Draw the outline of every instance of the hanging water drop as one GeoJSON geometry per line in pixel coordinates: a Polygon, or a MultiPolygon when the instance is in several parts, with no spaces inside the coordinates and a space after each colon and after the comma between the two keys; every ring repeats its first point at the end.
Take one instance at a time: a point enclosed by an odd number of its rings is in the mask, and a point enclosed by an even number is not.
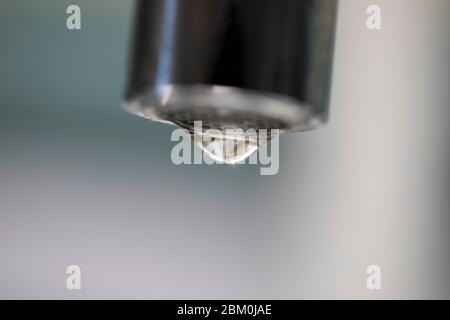
{"type": "Polygon", "coordinates": [[[195,132],[191,134],[193,140],[203,151],[209,157],[217,163],[232,164],[237,164],[244,161],[259,149],[258,148],[267,143],[268,139],[266,135],[263,137],[257,135],[255,130],[250,133],[239,130],[228,130],[225,132],[221,130],[207,130],[200,132],[195,132]]]}

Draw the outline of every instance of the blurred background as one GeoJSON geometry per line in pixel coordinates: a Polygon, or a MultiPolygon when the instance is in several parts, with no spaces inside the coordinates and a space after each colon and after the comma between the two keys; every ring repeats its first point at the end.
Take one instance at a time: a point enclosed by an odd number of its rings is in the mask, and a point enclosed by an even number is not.
{"type": "Polygon", "coordinates": [[[450,298],[450,125],[450,36],[450,0],[341,0],[339,6],[330,123],[319,131],[285,135],[281,138],[279,174],[272,176],[259,176],[259,166],[175,166],[170,159],[172,126],[149,122],[124,112],[120,105],[125,82],[132,9],[132,1],[114,0],[41,1],[1,0],[0,11],[0,299],[57,298],[234,299],[399,298],[450,298]],[[366,29],[366,8],[375,3],[382,9],[382,30],[374,32],[366,29]],[[82,9],[82,31],[66,30],[66,8],[75,3],[82,9]],[[82,290],[67,290],[65,268],[74,263],[82,269],[82,290]],[[369,291],[366,287],[367,265],[378,264],[382,271],[382,290],[369,291]]]}

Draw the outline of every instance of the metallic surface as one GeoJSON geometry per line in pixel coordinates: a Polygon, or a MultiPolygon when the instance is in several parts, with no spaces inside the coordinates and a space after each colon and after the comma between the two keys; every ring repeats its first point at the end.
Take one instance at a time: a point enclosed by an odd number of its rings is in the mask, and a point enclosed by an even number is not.
{"type": "MultiPolygon", "coordinates": [[[[146,1],[139,0],[136,7],[134,35],[129,81],[126,96],[126,106],[132,112],[157,120],[168,120],[175,123],[183,122],[177,115],[181,108],[190,114],[197,114],[198,120],[219,123],[223,120],[220,114],[233,115],[236,121],[226,125],[245,125],[238,119],[255,117],[267,119],[270,126],[281,129],[298,130],[311,129],[326,121],[328,106],[337,2],[333,0],[163,0],[146,1]],[[278,101],[271,114],[265,114],[259,104],[261,98],[278,101]],[[231,102],[225,95],[236,97],[231,102]],[[216,106],[220,112],[210,110],[216,106]],[[177,95],[175,100],[170,94],[177,95]]],[[[249,124],[258,126],[257,120],[249,124]]]]}

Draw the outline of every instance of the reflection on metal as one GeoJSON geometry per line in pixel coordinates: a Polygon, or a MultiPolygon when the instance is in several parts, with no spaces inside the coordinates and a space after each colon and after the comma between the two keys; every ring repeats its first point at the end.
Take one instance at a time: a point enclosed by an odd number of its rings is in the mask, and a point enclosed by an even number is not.
{"type": "Polygon", "coordinates": [[[138,0],[136,6],[135,27],[128,85],[125,97],[125,107],[132,112],[154,120],[172,123],[191,131],[194,120],[202,121],[205,128],[223,129],[233,127],[245,129],[275,128],[284,131],[299,131],[313,129],[325,123],[327,119],[337,0],[154,0],[150,1],[138,0]]]}

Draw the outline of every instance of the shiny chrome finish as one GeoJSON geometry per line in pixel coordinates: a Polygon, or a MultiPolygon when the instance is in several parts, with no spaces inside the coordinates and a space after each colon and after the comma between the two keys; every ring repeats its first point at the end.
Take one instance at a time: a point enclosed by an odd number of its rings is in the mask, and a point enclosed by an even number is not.
{"type": "Polygon", "coordinates": [[[169,122],[190,129],[194,120],[202,120],[205,127],[223,128],[230,127],[274,128],[286,131],[295,131],[312,129],[326,122],[328,110],[337,1],[333,0],[139,0],[136,4],[136,12],[129,81],[125,97],[125,107],[133,113],[155,120],[169,122]]]}

